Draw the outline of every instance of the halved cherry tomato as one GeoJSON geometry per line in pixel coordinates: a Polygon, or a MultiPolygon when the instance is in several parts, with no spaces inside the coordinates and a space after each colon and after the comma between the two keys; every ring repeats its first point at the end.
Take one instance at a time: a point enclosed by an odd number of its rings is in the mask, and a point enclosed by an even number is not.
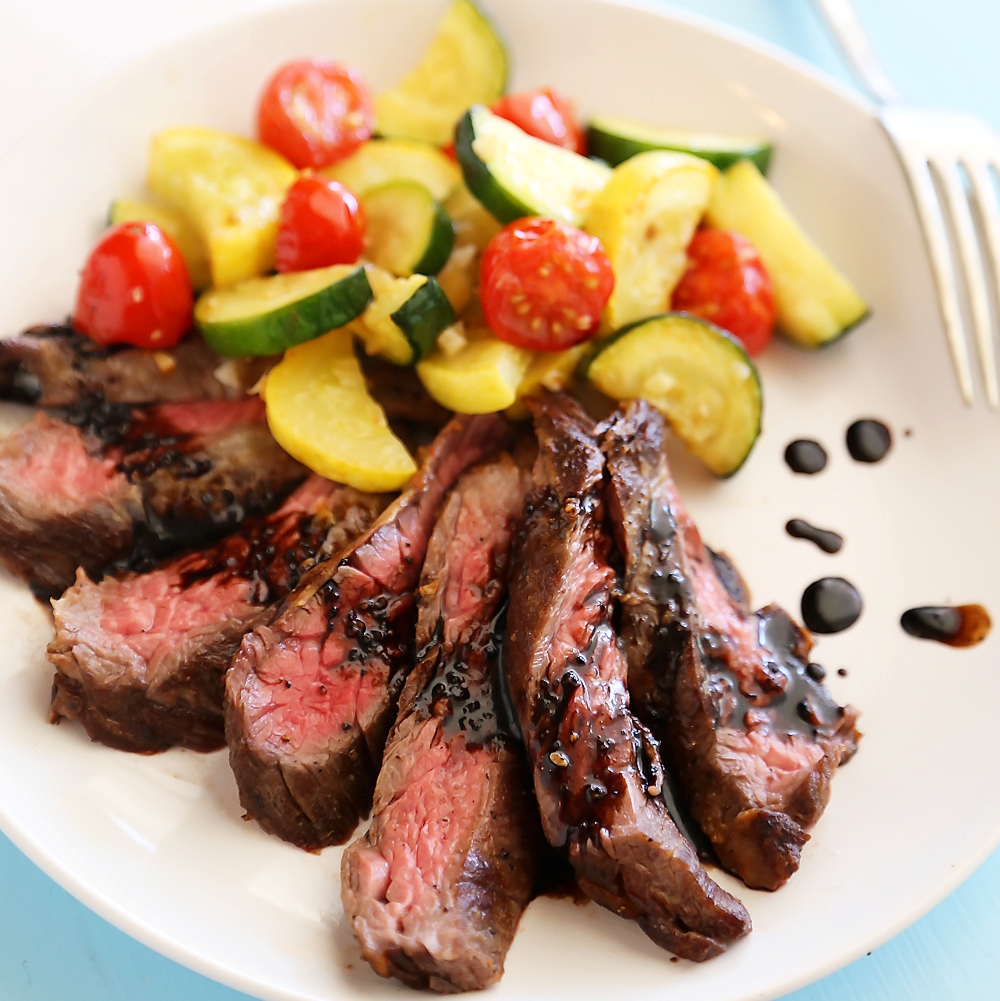
{"type": "Polygon", "coordinates": [[[504,96],[491,107],[493,113],[512,122],[531,135],[585,156],[585,134],[576,122],[573,108],[569,101],[552,88],[541,88],[504,96]]]}
{"type": "Polygon", "coordinates": [[[298,179],[288,191],[281,210],[276,249],[276,270],[280,272],[300,271],[340,264],[352,264],[361,256],[366,225],[364,211],[354,194],[339,182],[316,176],[306,175],[298,179]]]}
{"type": "Polygon", "coordinates": [[[347,156],[372,135],[375,122],[371,97],[357,71],[328,60],[298,60],[285,64],[269,81],[261,98],[258,111],[258,132],[261,142],[280,153],[299,169],[323,167],[347,156]]]}
{"type": "Polygon", "coordinates": [[[192,288],[184,261],[175,243],[155,224],[143,222],[125,222],[109,230],[92,251],[83,269],[72,322],[75,329],[102,345],[126,343],[145,349],[172,348],[191,327],[193,299],[192,288]]]}
{"type": "Polygon", "coordinates": [[[775,322],[774,296],[772,282],[755,249],[747,240],[738,234],[704,227],[696,232],[687,249],[688,267],[672,294],[672,308],[699,316],[730,332],[741,341],[749,354],[756,355],[765,348],[772,336],[775,322]]]}
{"type": "Polygon", "coordinates": [[[532,217],[511,222],[493,238],[483,252],[480,275],[480,298],[488,325],[497,337],[509,343],[532,350],[559,351],[589,338],[597,332],[601,312],[615,286],[611,262],[599,240],[567,224],[552,219],[532,217]]]}

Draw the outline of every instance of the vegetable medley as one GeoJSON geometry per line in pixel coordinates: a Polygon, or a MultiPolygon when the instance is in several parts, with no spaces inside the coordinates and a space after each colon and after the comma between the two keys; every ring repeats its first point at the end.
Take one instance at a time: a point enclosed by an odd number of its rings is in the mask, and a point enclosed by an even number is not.
{"type": "Polygon", "coordinates": [[[832,342],[865,318],[868,308],[846,278],[803,233],[764,176],[773,152],[767,140],[665,129],[611,117],[594,117],[583,129],[570,102],[551,86],[506,94],[507,56],[496,32],[471,0],[453,0],[421,62],[391,90],[373,97],[357,69],[324,59],[299,60],[278,69],[258,102],[258,142],[206,128],[175,127],[156,134],[149,150],[146,198],[114,202],[110,228],[84,265],[73,320],[75,328],[101,344],[128,343],[151,351],[171,347],[195,328],[220,356],[280,356],[262,388],[272,433],[289,453],[328,478],[369,490],[397,490],[416,467],[366,388],[356,351],[413,367],[433,399],[458,413],[519,412],[519,398],[587,383],[614,399],[643,397],[661,409],[676,435],[718,476],[732,475],[747,457],[761,428],[762,386],[750,357],[765,349],[775,329],[808,349],[832,342]]]}

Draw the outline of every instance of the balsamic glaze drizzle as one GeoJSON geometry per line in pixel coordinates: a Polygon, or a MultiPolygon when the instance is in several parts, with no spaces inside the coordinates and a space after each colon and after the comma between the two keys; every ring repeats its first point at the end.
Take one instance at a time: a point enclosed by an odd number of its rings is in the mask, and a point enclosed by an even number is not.
{"type": "Polygon", "coordinates": [[[822,550],[831,554],[839,552],[843,544],[843,537],[832,531],[820,529],[801,519],[792,519],[786,523],[786,531],[792,537],[813,542],[822,550]]]}

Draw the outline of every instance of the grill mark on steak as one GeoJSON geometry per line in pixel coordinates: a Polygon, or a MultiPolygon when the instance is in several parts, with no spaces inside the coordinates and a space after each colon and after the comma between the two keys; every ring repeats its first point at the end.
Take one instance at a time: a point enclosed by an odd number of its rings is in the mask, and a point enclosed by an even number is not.
{"type": "Polygon", "coordinates": [[[95,579],[113,564],[142,569],[182,548],[204,545],[239,524],[245,517],[269,512],[305,475],[305,470],[278,446],[267,429],[262,401],[250,397],[237,402],[201,402],[134,408],[90,397],[62,421],[41,413],[0,441],[0,560],[41,595],[56,596],[73,584],[78,567],[95,579]]]}
{"type": "Polygon", "coordinates": [[[398,719],[390,735],[374,795],[374,815],[370,829],[348,848],[342,859],[342,894],[345,910],[366,959],[380,976],[394,976],[410,986],[446,992],[482,989],[498,981],[520,916],[532,896],[541,833],[522,748],[507,728],[498,685],[509,545],[523,508],[525,478],[507,455],[463,475],[437,520],[421,578],[417,642],[424,649],[401,694],[398,719]]]}
{"type": "Polygon", "coordinates": [[[832,774],[857,748],[856,709],[840,707],[806,671],[812,640],[783,610],[773,605],[751,614],[745,600],[745,587],[727,581],[680,500],[670,474],[664,447],[665,424],[656,408],[635,401],[608,420],[603,440],[610,476],[609,504],[618,543],[625,559],[622,632],[629,665],[629,686],[635,710],[658,738],[694,817],[711,841],[723,865],[754,888],[777,889],[796,871],[807,835],[828,803],[832,774]]]}
{"type": "Polygon", "coordinates": [[[110,402],[134,404],[240,399],[273,364],[274,358],[225,359],[214,354],[200,336],[190,335],[173,348],[149,351],[125,345],[103,347],[77,332],[68,323],[37,326],[0,340],[0,399],[52,407],[67,407],[81,402],[88,395],[99,393],[110,402]]]}
{"type": "Polygon", "coordinates": [[[613,573],[608,561],[611,540],[604,527],[603,458],[594,437],[594,424],[577,403],[564,395],[530,401],[540,448],[522,531],[516,544],[504,657],[508,683],[534,771],[534,784],[545,834],[552,845],[563,848],[576,871],[579,887],[592,899],[623,916],[635,919],[654,942],[685,958],[701,961],[722,952],[730,941],[750,932],[750,919],[744,907],[709,878],[691,845],[680,835],[659,796],[663,778],[655,741],[630,712],[624,656],[611,624],[613,573]]]}
{"type": "Polygon", "coordinates": [[[95,583],[79,570],[76,583],[53,605],[56,633],[46,655],[56,669],[49,719],[56,724],[63,718],[79,721],[92,739],[125,751],[154,753],[176,745],[206,752],[224,746],[223,705],[224,677],[245,633],[267,617],[267,610],[297,586],[301,575],[317,562],[330,557],[367,529],[388,503],[388,496],[366,494],[312,475],[273,515],[248,519],[238,530],[209,548],[177,557],[149,572],[112,574],[95,583]]]}
{"type": "Polygon", "coordinates": [[[225,716],[230,759],[247,816],[256,819],[266,831],[309,850],[346,841],[360,817],[368,813],[386,736],[394,718],[397,698],[412,666],[416,586],[437,511],[447,491],[466,467],[495,450],[507,429],[501,417],[455,417],[438,436],[407,489],[368,532],[334,559],[314,569],[277,609],[269,623],[258,626],[245,637],[226,681],[225,716]]]}

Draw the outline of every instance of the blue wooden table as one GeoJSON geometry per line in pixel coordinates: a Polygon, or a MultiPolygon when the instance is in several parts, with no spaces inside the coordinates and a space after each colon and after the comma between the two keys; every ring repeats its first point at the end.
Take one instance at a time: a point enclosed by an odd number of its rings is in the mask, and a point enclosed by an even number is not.
{"type": "MultiPolygon", "coordinates": [[[[94,915],[53,883],[0,835],[0,1001],[246,1001],[245,996],[190,972],[142,946],[94,915]]],[[[788,997],[787,1001],[996,1001],[1000,994],[1000,851],[956,893],[906,932],[860,961],[788,997]]],[[[1000,32],[999,0],[857,0],[858,9],[888,70],[900,89],[913,101],[979,113],[1000,132],[1000,72],[996,55],[1000,32]]],[[[748,30],[807,59],[845,82],[851,81],[807,0],[681,0],[679,6],[748,30]]],[[[119,5],[116,18],[144,17],[139,4],[119,5]]],[[[934,808],[932,800],[915,806],[915,816],[934,808]]],[[[0,40],[0,55],[14,39],[0,40]]]]}

